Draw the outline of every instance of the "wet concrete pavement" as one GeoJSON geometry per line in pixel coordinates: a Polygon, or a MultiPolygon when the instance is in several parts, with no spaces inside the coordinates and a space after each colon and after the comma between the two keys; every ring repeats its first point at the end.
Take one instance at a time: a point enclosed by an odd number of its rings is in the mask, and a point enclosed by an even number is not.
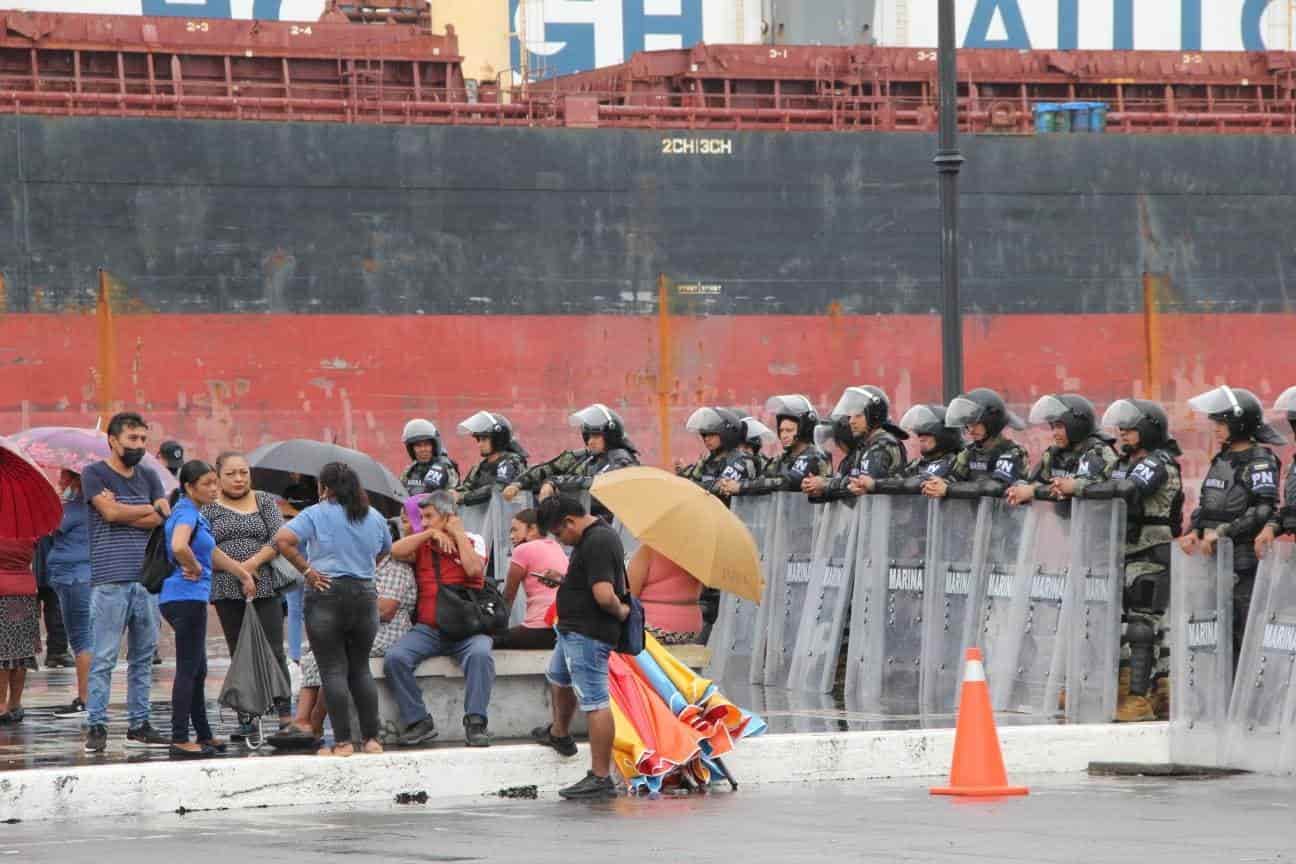
{"type": "Polygon", "coordinates": [[[344,809],[298,808],[50,824],[29,823],[0,826],[0,858],[70,864],[113,864],[341,861],[354,862],[563,862],[611,859],[776,864],[814,860],[880,862],[1085,862],[1231,862],[1290,862],[1296,831],[1296,780],[1253,776],[1201,780],[1119,779],[1072,776],[1023,778],[1033,787],[1029,798],[965,802],[929,796],[926,782],[838,783],[809,786],[775,785],[680,798],[626,799],[597,804],[565,803],[551,796],[532,801],[468,800],[430,805],[395,805],[344,809]]]}
{"type": "MultiPolygon", "coordinates": [[[[165,751],[125,751],[125,719],[126,667],[120,664],[113,677],[108,750],[103,755],[82,753],[83,721],[55,719],[50,712],[54,706],[69,703],[75,694],[75,675],[72,669],[44,669],[29,673],[25,697],[26,719],[18,725],[0,725],[0,771],[72,765],[95,765],[168,759],[165,751]]],[[[752,686],[743,681],[720,681],[718,686],[732,701],[762,716],[769,724],[769,734],[831,732],[953,727],[953,716],[919,718],[907,716],[882,717],[849,712],[831,695],[798,692],[752,686]]],[[[210,656],[207,689],[209,717],[218,736],[227,738],[236,725],[235,716],[216,702],[229,660],[222,656],[210,656]]],[[[153,668],[151,723],[161,731],[169,730],[170,694],[175,665],[168,661],[153,668]]],[[[263,757],[275,754],[268,746],[257,752],[237,745],[224,758],[263,757]]],[[[1040,719],[1002,713],[996,720],[1002,726],[1044,722],[1040,719]]],[[[431,747],[458,747],[463,745],[458,735],[449,734],[431,747]]],[[[266,732],[273,731],[273,723],[268,722],[266,732]]]]}

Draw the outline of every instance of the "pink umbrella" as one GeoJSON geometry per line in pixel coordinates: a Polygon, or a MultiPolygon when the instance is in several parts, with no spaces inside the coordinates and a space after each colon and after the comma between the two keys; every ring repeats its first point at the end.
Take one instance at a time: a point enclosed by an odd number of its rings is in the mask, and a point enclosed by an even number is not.
{"type": "MultiPolygon", "coordinates": [[[[101,431],[72,427],[35,427],[11,436],[8,441],[20,450],[32,461],[44,468],[65,469],[81,474],[88,465],[109,458],[110,452],[106,434],[101,431]]],[[[141,466],[156,473],[166,493],[174,490],[178,485],[174,476],[152,455],[146,455],[141,466]]]]}
{"type": "Polygon", "coordinates": [[[62,506],[58,493],[41,468],[5,439],[0,437],[0,538],[29,540],[47,535],[58,526],[62,517],[62,506]]]}

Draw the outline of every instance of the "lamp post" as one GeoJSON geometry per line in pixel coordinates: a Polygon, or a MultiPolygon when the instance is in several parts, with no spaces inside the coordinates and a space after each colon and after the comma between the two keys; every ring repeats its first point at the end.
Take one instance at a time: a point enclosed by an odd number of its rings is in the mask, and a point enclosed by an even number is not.
{"type": "Polygon", "coordinates": [[[934,159],[940,178],[941,230],[940,258],[942,279],[942,383],[944,398],[947,403],[963,390],[963,348],[959,286],[958,197],[959,174],[964,159],[958,148],[957,133],[957,88],[955,30],[955,0],[939,0],[939,32],[938,55],[939,83],[939,139],[937,152],[934,159]]]}

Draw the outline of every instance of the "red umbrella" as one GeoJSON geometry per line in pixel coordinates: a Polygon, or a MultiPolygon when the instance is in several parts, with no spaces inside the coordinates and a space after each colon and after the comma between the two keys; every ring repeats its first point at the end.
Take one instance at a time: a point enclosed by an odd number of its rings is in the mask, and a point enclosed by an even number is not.
{"type": "Polygon", "coordinates": [[[5,438],[0,438],[0,539],[31,539],[41,537],[53,531],[60,524],[62,517],[62,504],[58,493],[42,469],[5,438]]]}

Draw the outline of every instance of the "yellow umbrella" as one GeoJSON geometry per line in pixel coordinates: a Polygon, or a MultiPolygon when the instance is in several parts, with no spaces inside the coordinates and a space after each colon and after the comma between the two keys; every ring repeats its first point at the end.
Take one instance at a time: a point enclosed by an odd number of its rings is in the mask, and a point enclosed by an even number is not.
{"type": "Polygon", "coordinates": [[[592,484],[591,494],[613,513],[640,542],[668,558],[704,584],[759,603],[764,585],[757,548],[749,530],[720,500],[693,483],[663,470],[649,467],[631,467],[599,475],[592,484]]]}

